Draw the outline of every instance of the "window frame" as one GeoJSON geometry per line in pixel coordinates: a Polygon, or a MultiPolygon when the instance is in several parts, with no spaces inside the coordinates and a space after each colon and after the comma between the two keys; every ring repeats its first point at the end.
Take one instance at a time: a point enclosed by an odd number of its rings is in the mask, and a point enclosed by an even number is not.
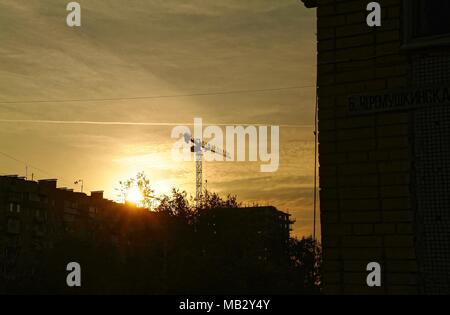
{"type": "Polygon", "coordinates": [[[433,47],[440,46],[450,46],[450,33],[446,34],[437,35],[418,38],[413,38],[414,28],[414,9],[413,4],[411,0],[403,0],[403,21],[402,26],[403,38],[402,49],[413,49],[433,47]]]}

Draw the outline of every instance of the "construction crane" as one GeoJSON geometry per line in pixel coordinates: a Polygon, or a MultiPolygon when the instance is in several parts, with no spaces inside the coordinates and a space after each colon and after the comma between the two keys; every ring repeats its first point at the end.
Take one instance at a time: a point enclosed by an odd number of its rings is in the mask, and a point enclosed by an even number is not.
{"type": "Polygon", "coordinates": [[[213,153],[218,154],[228,159],[229,154],[224,150],[199,139],[193,138],[189,133],[185,133],[184,136],[185,141],[187,144],[191,144],[191,152],[195,153],[196,171],[196,203],[198,206],[201,199],[202,193],[202,182],[203,172],[202,168],[203,158],[203,152],[209,151],[213,153]]]}

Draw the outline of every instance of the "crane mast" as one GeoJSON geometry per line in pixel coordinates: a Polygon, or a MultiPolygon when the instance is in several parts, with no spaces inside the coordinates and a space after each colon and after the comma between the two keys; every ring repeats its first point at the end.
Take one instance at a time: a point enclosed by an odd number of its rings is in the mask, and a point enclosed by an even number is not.
{"type": "Polygon", "coordinates": [[[196,205],[198,206],[200,202],[202,196],[203,190],[202,186],[203,180],[203,153],[207,151],[226,157],[229,156],[227,152],[215,146],[211,146],[211,145],[205,142],[198,139],[193,138],[190,134],[186,133],[184,136],[186,143],[191,144],[191,152],[194,152],[195,156],[196,172],[196,205]]]}
{"type": "Polygon", "coordinates": [[[195,152],[196,173],[196,198],[197,206],[201,199],[202,193],[202,177],[203,172],[202,167],[203,155],[203,151],[201,147],[195,152]]]}

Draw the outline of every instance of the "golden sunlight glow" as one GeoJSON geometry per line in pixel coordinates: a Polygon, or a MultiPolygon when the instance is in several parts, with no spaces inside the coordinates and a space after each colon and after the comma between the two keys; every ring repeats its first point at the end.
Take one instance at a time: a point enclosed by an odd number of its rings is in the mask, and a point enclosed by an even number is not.
{"type": "Polygon", "coordinates": [[[154,191],[156,195],[169,194],[172,188],[172,185],[167,181],[155,181],[151,186],[151,187],[154,191]]]}
{"type": "Polygon", "coordinates": [[[126,201],[134,204],[137,205],[143,202],[144,201],[144,197],[142,193],[138,187],[131,187],[128,191],[125,199],[126,201]]]}

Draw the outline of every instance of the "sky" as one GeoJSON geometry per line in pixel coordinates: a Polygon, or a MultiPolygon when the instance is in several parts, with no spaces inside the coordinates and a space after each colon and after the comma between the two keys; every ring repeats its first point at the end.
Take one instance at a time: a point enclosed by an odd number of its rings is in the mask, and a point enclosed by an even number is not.
{"type": "Polygon", "coordinates": [[[28,164],[28,178],[33,173],[34,179],[59,178],[59,185],[79,189],[73,181],[84,179],[85,191],[103,190],[108,198],[115,199],[119,181],[144,171],[158,193],[168,192],[172,186],[194,193],[195,185],[195,162],[175,162],[170,154],[175,141],[171,136],[173,125],[191,125],[195,117],[202,118],[204,125],[238,125],[245,124],[280,125],[280,167],[276,173],[260,173],[260,162],[205,162],[203,168],[208,189],[224,195],[232,194],[248,204],[274,205],[279,209],[290,213],[295,221],[294,236],[311,235],[313,212],[314,139],[313,135],[316,67],[315,10],[306,9],[299,0],[81,0],[81,27],[70,28],[66,24],[68,0],[0,0],[0,173],[25,175],[28,164]]]}

